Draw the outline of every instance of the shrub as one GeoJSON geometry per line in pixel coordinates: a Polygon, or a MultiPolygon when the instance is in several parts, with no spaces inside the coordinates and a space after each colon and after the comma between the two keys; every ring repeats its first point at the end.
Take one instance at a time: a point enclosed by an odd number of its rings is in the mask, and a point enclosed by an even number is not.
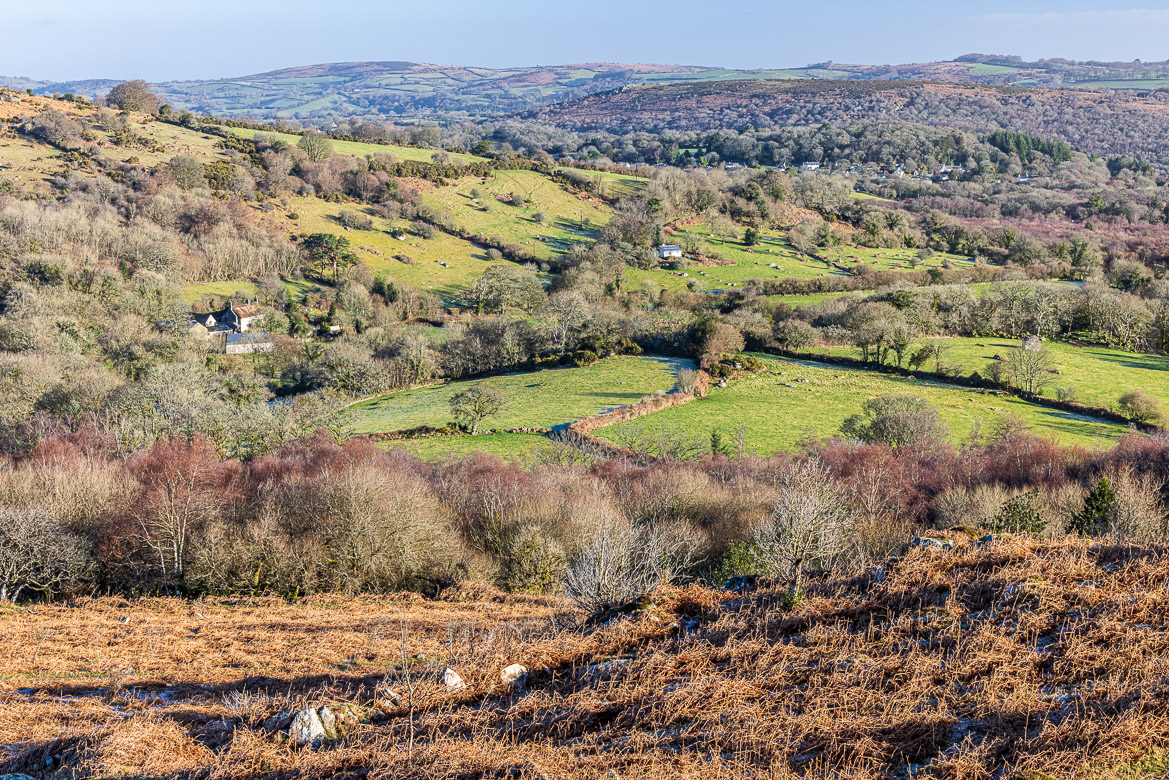
{"type": "Polygon", "coordinates": [[[767,570],[794,581],[792,594],[801,592],[803,573],[810,568],[827,569],[843,551],[847,534],[853,520],[846,501],[827,466],[818,458],[794,465],[780,477],[776,490],[776,497],[767,516],[755,527],[752,539],[767,570]]]}
{"type": "Polygon", "coordinates": [[[0,601],[16,602],[23,594],[35,592],[47,597],[69,589],[78,583],[90,565],[90,553],[83,539],[57,523],[53,517],[43,510],[24,508],[2,508],[0,512],[0,601]]]}
{"type": "Polygon", "coordinates": [[[373,223],[371,218],[367,215],[344,210],[339,213],[338,220],[342,226],[352,229],[369,231],[373,229],[373,223]]]}
{"type": "Polygon", "coordinates": [[[1074,403],[1078,395],[1077,389],[1073,386],[1060,386],[1055,388],[1055,392],[1057,400],[1067,403],[1074,403]]]}
{"type": "Polygon", "coordinates": [[[867,443],[882,443],[894,448],[909,445],[945,441],[949,435],[949,426],[939,417],[938,410],[919,397],[886,395],[865,401],[862,406],[862,414],[849,417],[842,426],[841,431],[845,436],[867,443]]]}
{"type": "Polygon", "coordinates": [[[526,527],[513,534],[506,548],[501,554],[501,570],[498,584],[508,591],[533,594],[546,594],[554,592],[564,576],[565,566],[564,552],[558,543],[537,527],[526,527]]]}
{"type": "Polygon", "coordinates": [[[694,393],[697,387],[699,379],[699,373],[696,369],[684,368],[678,372],[674,389],[678,392],[687,394],[694,393]]]}
{"type": "Polygon", "coordinates": [[[627,337],[623,337],[618,343],[616,350],[619,354],[635,356],[639,356],[643,354],[643,350],[641,346],[627,337]]]}
{"type": "Polygon", "coordinates": [[[1038,537],[1043,531],[1046,525],[1037,491],[1028,491],[1016,495],[1010,498],[1004,503],[994,521],[992,530],[997,533],[1006,533],[1027,534],[1038,537]]]}
{"type": "Polygon", "coordinates": [[[1100,535],[1107,532],[1114,521],[1117,497],[1108,477],[1102,477],[1095,488],[1085,497],[1083,507],[1072,519],[1071,528],[1081,535],[1100,535]]]}
{"type": "Polygon", "coordinates": [[[613,520],[603,524],[592,541],[581,548],[572,558],[565,573],[564,588],[566,595],[580,606],[593,613],[637,603],[661,585],[668,584],[693,563],[696,546],[679,525],[665,527],[658,525],[637,526],[624,520],[613,520]]]}
{"type": "Polygon", "coordinates": [[[782,321],[776,324],[773,332],[776,343],[781,349],[800,350],[816,344],[819,339],[819,335],[815,328],[809,324],[800,320],[791,319],[782,321]]]}
{"type": "Polygon", "coordinates": [[[1135,390],[1124,394],[1119,398],[1116,411],[1131,421],[1148,423],[1156,421],[1161,418],[1160,400],[1140,390],[1135,390]]]}
{"type": "Polygon", "coordinates": [[[597,362],[599,358],[598,354],[591,350],[583,349],[572,353],[572,363],[578,367],[583,367],[591,365],[597,362]]]}
{"type": "Polygon", "coordinates": [[[765,564],[760,550],[754,542],[748,541],[738,541],[728,545],[716,567],[712,570],[710,579],[713,585],[717,587],[737,576],[757,574],[765,569],[765,564]]]}

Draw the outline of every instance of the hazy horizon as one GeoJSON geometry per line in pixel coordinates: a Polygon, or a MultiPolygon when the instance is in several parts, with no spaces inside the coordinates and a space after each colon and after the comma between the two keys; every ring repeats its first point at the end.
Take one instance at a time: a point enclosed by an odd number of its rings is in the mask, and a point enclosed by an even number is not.
{"type": "Polygon", "coordinates": [[[1058,57],[1081,60],[1166,60],[1169,54],[1161,32],[1169,26],[1169,8],[1132,7],[1119,3],[986,1],[977,12],[915,0],[894,0],[878,8],[859,0],[842,0],[829,12],[800,4],[737,0],[722,4],[717,13],[692,0],[629,3],[601,0],[582,10],[561,4],[549,8],[533,0],[504,0],[490,5],[453,0],[440,11],[400,1],[345,0],[325,6],[305,0],[261,0],[246,5],[210,0],[197,6],[158,7],[143,0],[124,0],[114,7],[64,0],[52,7],[23,6],[6,10],[9,35],[0,57],[0,75],[55,81],[143,78],[156,81],[228,78],[312,64],[369,61],[408,61],[491,68],[594,62],[679,64],[748,69],[798,67],[823,60],[870,64],[900,64],[950,59],[969,52],[1013,54],[1028,60],[1058,57]]]}

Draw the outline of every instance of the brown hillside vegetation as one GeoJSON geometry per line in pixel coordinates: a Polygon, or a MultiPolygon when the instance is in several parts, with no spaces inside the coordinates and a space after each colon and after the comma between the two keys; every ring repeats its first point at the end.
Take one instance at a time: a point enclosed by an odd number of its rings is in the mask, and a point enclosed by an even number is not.
{"type": "Polygon", "coordinates": [[[792,607],[779,586],[737,596],[696,587],[659,591],[651,602],[597,626],[578,622],[552,602],[477,591],[449,594],[446,601],[350,599],[332,602],[103,600],[6,613],[0,620],[8,651],[0,667],[6,693],[0,694],[0,771],[24,771],[38,777],[305,777],[534,778],[943,777],[1131,777],[1156,770],[1158,751],[1169,744],[1169,690],[1163,668],[1169,637],[1169,560],[1162,550],[1071,542],[1041,543],[1009,538],[954,549],[913,548],[901,559],[857,577],[811,581],[802,603],[792,607]],[[292,748],[282,739],[289,712],[323,704],[359,720],[341,740],[314,750],[292,748]],[[500,682],[500,669],[517,661],[532,669],[526,687],[512,692],[500,682]],[[407,694],[403,657],[416,680],[414,721],[388,691],[407,694]],[[469,683],[467,689],[448,694],[437,679],[449,664],[469,683]]]}
{"type": "Polygon", "coordinates": [[[1066,142],[1085,151],[1104,154],[1131,153],[1163,163],[1162,155],[1169,133],[1169,92],[1151,92],[1031,88],[1014,86],[900,81],[771,80],[743,80],[629,87],[566,101],[528,112],[525,117],[575,131],[647,132],[704,130],[714,127],[742,130],[748,128],[814,127],[826,123],[842,126],[852,122],[907,122],[979,132],[1009,129],[1066,142]]]}

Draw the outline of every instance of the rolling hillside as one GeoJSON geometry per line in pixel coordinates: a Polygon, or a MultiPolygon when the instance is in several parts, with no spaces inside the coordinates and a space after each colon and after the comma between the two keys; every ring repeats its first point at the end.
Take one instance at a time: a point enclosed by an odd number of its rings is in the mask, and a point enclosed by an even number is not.
{"type": "Polygon", "coordinates": [[[628,87],[528,111],[524,118],[578,132],[602,131],[616,133],[702,130],[716,127],[740,130],[814,126],[855,122],[903,122],[981,132],[1007,129],[1065,142],[1091,153],[1136,155],[1165,164],[1169,163],[1169,92],[1107,92],[1085,89],[1055,89],[931,82],[790,80],[780,81],[762,79],[628,87]]]}
{"type": "MultiPolygon", "coordinates": [[[[800,67],[760,69],[732,69],[699,65],[600,63],[487,68],[394,61],[333,63],[295,67],[226,79],[177,81],[154,84],[159,95],[177,108],[223,115],[243,115],[263,119],[306,119],[319,121],[354,116],[415,118],[497,116],[631,85],[756,80],[868,80],[919,81],[1140,90],[1158,89],[1169,83],[1169,63],[1040,61],[1028,63],[1017,57],[993,55],[965,55],[951,61],[880,65],[818,63],[800,67]]],[[[71,93],[99,97],[117,83],[118,79],[95,78],[53,83],[25,77],[0,76],[0,84],[41,94],[71,93]]]]}

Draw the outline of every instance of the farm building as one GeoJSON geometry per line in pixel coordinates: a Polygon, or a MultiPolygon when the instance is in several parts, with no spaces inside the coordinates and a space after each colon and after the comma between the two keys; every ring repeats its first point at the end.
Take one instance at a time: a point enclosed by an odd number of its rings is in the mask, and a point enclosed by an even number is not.
{"type": "Polygon", "coordinates": [[[656,248],[658,256],[663,259],[670,258],[682,258],[682,251],[679,246],[671,245],[662,245],[656,248]]]}
{"type": "Polygon", "coordinates": [[[252,322],[258,319],[261,315],[259,303],[252,303],[238,305],[232,304],[225,310],[220,312],[198,313],[192,313],[192,320],[212,333],[235,332],[247,332],[252,322]]]}
{"type": "Polygon", "coordinates": [[[807,171],[815,171],[821,169],[821,164],[817,162],[805,162],[801,164],[801,169],[807,171]]]}
{"type": "Polygon", "coordinates": [[[225,354],[250,354],[260,352],[270,352],[273,348],[273,343],[267,332],[256,331],[244,333],[230,333],[225,336],[225,354]]]}

